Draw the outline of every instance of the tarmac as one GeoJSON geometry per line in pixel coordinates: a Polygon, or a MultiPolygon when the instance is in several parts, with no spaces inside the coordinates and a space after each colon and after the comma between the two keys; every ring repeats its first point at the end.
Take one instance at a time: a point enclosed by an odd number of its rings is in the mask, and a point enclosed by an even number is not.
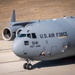
{"type": "Polygon", "coordinates": [[[34,61],[30,62],[33,64],[33,69],[31,70],[27,70],[23,69],[23,65],[26,61],[23,60],[15,55],[12,51],[12,41],[8,41],[0,40],[0,75],[75,75],[75,56],[67,58],[57,60],[51,61],[34,61]]]}

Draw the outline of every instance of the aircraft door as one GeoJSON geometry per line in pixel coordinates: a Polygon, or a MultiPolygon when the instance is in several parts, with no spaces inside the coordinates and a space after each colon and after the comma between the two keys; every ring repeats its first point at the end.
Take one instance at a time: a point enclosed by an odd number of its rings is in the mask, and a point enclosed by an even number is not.
{"type": "Polygon", "coordinates": [[[56,51],[58,51],[58,47],[56,46],[52,46],[51,49],[51,54],[52,56],[56,56],[58,52],[56,51]]]}
{"type": "Polygon", "coordinates": [[[47,40],[45,40],[45,43],[43,47],[43,51],[45,52],[46,56],[49,56],[51,53],[50,48],[51,50],[49,43],[49,41],[47,40]]]}

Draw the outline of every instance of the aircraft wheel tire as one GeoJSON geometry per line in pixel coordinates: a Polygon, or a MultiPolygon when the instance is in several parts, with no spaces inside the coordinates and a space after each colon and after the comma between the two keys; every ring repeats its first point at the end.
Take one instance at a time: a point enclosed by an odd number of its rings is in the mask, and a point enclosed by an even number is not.
{"type": "Polygon", "coordinates": [[[23,66],[24,69],[28,69],[28,64],[26,62],[23,66]]]}
{"type": "Polygon", "coordinates": [[[31,70],[33,68],[31,64],[29,64],[25,63],[23,66],[24,70],[25,69],[31,70]]]}
{"type": "Polygon", "coordinates": [[[31,64],[28,64],[28,70],[31,70],[33,68],[31,64]]]}

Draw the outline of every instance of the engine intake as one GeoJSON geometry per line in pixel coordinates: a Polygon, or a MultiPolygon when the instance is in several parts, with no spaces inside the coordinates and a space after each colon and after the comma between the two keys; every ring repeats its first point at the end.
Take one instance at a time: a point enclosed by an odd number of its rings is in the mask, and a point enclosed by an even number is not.
{"type": "Polygon", "coordinates": [[[16,37],[22,30],[22,28],[19,28],[16,32],[16,37]]]}
{"type": "Polygon", "coordinates": [[[10,29],[8,28],[4,28],[2,32],[2,36],[4,40],[12,40],[12,33],[10,29]]]}

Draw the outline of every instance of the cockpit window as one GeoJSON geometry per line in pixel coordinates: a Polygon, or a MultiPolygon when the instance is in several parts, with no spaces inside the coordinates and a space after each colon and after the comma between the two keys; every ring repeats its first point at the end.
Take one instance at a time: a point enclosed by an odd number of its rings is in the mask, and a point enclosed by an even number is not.
{"type": "Polygon", "coordinates": [[[18,34],[18,37],[26,37],[26,34],[18,34]]]}
{"type": "Polygon", "coordinates": [[[31,38],[31,34],[29,34],[31,33],[27,34],[27,37],[31,38]]]}
{"type": "Polygon", "coordinates": [[[32,38],[37,38],[35,33],[32,33],[32,38]]]}
{"type": "Polygon", "coordinates": [[[35,33],[33,33],[29,34],[31,33],[27,34],[27,37],[32,38],[37,38],[35,33]]]}
{"type": "Polygon", "coordinates": [[[30,38],[35,39],[37,38],[35,33],[30,33],[26,34],[19,34],[16,36],[21,38],[22,37],[26,37],[30,38]]]}

